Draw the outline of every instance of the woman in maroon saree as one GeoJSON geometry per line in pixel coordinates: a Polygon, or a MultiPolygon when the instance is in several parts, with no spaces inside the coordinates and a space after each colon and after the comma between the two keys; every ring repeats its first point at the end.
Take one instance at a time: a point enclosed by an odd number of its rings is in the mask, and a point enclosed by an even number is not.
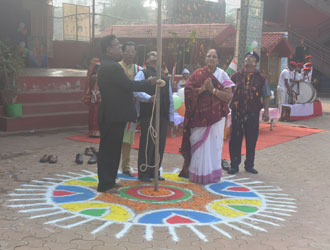
{"type": "Polygon", "coordinates": [[[220,181],[222,175],[221,164],[222,149],[223,141],[225,118],[229,111],[228,104],[232,97],[231,87],[235,86],[227,74],[221,69],[217,67],[218,62],[218,56],[216,50],[210,49],[207,53],[205,61],[206,65],[204,68],[200,68],[195,71],[189,79],[185,88],[185,102],[186,110],[185,115],[183,137],[181,149],[181,153],[184,158],[184,163],[183,168],[179,175],[181,177],[189,178],[190,181],[201,184],[215,183],[220,181]]]}
{"type": "Polygon", "coordinates": [[[98,124],[98,107],[101,100],[101,98],[97,82],[97,70],[100,64],[100,60],[97,58],[93,58],[88,69],[87,76],[88,78],[87,83],[85,86],[84,95],[82,99],[84,103],[89,105],[88,128],[88,135],[91,137],[99,137],[100,135],[98,124]]]}

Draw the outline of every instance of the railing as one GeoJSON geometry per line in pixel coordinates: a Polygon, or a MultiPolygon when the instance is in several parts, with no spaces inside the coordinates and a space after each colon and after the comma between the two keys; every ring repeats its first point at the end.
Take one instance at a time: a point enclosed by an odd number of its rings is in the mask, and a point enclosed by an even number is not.
{"type": "Polygon", "coordinates": [[[324,58],[323,62],[325,62],[329,63],[330,61],[330,49],[315,42],[303,35],[294,30],[290,29],[289,32],[289,39],[293,42],[298,45],[299,44],[310,48],[312,54],[321,58],[324,58]]]}
{"type": "Polygon", "coordinates": [[[322,41],[326,39],[329,39],[330,37],[330,17],[329,19],[323,22],[319,25],[318,32],[318,36],[320,39],[322,41]]]}
{"type": "Polygon", "coordinates": [[[317,8],[318,9],[325,14],[329,16],[330,16],[330,2],[322,0],[304,0],[305,2],[313,8],[317,8]]]}
{"type": "Polygon", "coordinates": [[[295,30],[289,29],[289,38],[292,44],[294,44],[298,46],[302,46],[310,48],[309,49],[310,54],[313,55],[313,62],[318,70],[330,77],[330,49],[315,42],[305,36],[301,34],[295,30]]]}

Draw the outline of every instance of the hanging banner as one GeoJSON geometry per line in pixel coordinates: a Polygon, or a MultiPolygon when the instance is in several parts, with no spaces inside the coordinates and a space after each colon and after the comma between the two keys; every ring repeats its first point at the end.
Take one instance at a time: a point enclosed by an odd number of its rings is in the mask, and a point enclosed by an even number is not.
{"type": "Polygon", "coordinates": [[[63,39],[66,40],[89,41],[90,41],[90,7],[71,4],[63,3],[63,39]]]}

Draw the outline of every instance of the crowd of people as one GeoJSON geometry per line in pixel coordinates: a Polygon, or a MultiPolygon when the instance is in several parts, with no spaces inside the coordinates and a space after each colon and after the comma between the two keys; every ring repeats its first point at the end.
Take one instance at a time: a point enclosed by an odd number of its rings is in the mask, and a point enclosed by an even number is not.
{"type": "Polygon", "coordinates": [[[288,68],[283,69],[280,75],[278,85],[277,91],[278,95],[278,101],[279,107],[281,111],[281,116],[280,120],[284,121],[288,119],[289,113],[289,109],[282,105],[289,104],[294,104],[298,93],[294,90],[299,88],[299,82],[305,82],[305,83],[317,85],[317,81],[313,75],[313,71],[312,56],[308,54],[305,58],[305,63],[290,61],[288,64],[288,68]]]}
{"type": "MultiPolygon", "coordinates": [[[[121,158],[121,167],[122,173],[128,176],[133,176],[130,167],[130,150],[134,140],[137,121],[141,130],[138,157],[138,179],[143,182],[150,183],[154,177],[154,165],[161,166],[166,142],[168,127],[172,125],[174,120],[174,108],[172,94],[172,87],[164,69],[161,78],[157,80],[157,52],[151,50],[147,55],[145,68],[135,64],[136,46],[132,41],[121,45],[115,35],[109,35],[101,39],[102,60],[93,59],[88,74],[89,83],[83,100],[90,105],[89,130],[89,136],[101,136],[97,161],[99,183],[97,191],[107,193],[117,193],[121,186],[116,180],[121,158]],[[154,105],[155,101],[156,89],[159,89],[160,100],[159,161],[155,163],[155,143],[152,137],[154,132],[149,128],[155,125],[154,105]],[[97,113],[98,122],[94,122],[97,113]]],[[[265,78],[256,68],[260,56],[254,51],[246,53],[243,68],[230,77],[225,71],[218,67],[219,61],[219,55],[215,49],[209,49],[206,54],[205,61],[205,66],[194,71],[191,75],[188,69],[182,71],[183,79],[177,83],[177,90],[184,88],[184,98],[185,108],[182,143],[180,151],[184,159],[184,163],[179,176],[187,178],[191,181],[200,184],[216,183],[220,181],[222,174],[221,160],[224,135],[224,128],[227,115],[231,111],[231,118],[232,130],[229,146],[230,152],[230,168],[226,169],[229,174],[236,174],[240,169],[242,140],[245,135],[247,153],[244,165],[246,171],[255,174],[259,173],[254,167],[255,150],[259,129],[259,112],[264,107],[263,120],[268,121],[269,98],[271,94],[265,78]]],[[[165,180],[159,173],[158,177],[160,181],[165,180]]]]}

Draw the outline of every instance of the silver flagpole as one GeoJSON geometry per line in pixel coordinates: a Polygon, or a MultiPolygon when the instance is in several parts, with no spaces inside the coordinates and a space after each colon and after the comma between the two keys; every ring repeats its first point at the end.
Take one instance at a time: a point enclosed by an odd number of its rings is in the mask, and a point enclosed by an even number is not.
{"type": "MultiPolygon", "coordinates": [[[[157,86],[156,103],[156,107],[155,128],[157,135],[155,139],[155,153],[154,184],[154,191],[158,191],[158,189],[159,165],[160,158],[159,151],[159,146],[160,124],[160,87],[157,86]]],[[[162,0],[158,0],[158,6],[157,27],[157,56],[158,60],[157,61],[157,78],[159,79],[161,78],[162,64],[162,21],[161,12],[162,0]]]]}

